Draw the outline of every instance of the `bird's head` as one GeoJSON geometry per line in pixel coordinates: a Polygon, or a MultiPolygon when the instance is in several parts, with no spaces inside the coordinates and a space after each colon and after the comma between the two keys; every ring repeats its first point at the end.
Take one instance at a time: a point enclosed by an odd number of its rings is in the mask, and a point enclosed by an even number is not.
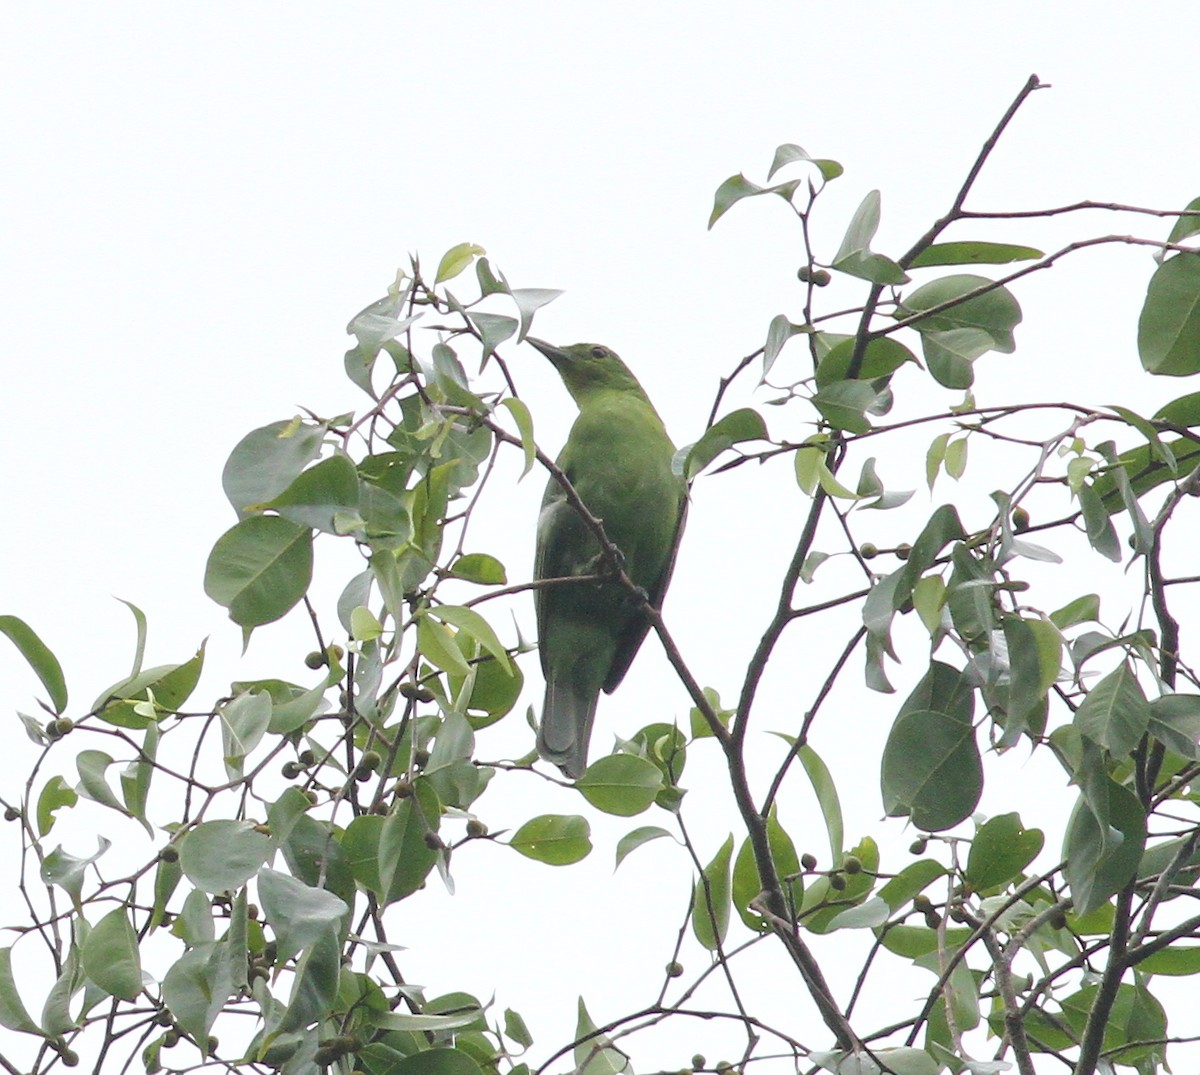
{"type": "Polygon", "coordinates": [[[580,343],[565,347],[558,347],[533,337],[525,338],[554,365],[571,395],[578,402],[595,391],[628,390],[642,392],[641,386],[617,354],[604,345],[592,343],[580,343]]]}

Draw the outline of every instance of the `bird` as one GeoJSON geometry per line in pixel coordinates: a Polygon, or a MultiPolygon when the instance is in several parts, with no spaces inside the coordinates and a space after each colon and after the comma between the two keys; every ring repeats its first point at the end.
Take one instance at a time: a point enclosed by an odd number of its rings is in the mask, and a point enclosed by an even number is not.
{"type": "MultiPolygon", "coordinates": [[[[555,368],[580,411],[556,462],[590,514],[601,521],[605,534],[618,551],[620,565],[651,607],[659,609],[671,577],[687,510],[687,484],[672,468],[674,448],[661,419],[637,379],[615,352],[595,342],[558,347],[533,337],[525,337],[555,368]]],[[[611,693],[621,683],[650,627],[642,600],[614,577],[536,587],[535,607],[545,694],[537,740],[538,755],[559,767],[568,779],[578,779],[587,767],[588,746],[600,691],[611,693]]],[[[557,475],[550,475],[538,518],[534,578],[539,581],[611,574],[612,567],[594,533],[570,501],[557,475]]]]}

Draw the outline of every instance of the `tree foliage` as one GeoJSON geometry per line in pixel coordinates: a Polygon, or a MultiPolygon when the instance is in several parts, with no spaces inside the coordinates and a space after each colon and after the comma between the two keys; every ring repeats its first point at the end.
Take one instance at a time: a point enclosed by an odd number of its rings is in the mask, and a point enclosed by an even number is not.
{"type": "MultiPolygon", "coordinates": [[[[993,214],[965,208],[975,178],[1037,80],[1031,78],[994,131],[944,215],[895,257],[872,249],[882,212],[879,192],[866,195],[827,261],[809,243],[809,224],[842,166],[790,144],[777,148],[764,187],[738,174],[718,187],[710,227],[743,200],[772,196],[792,213],[805,249],[798,305],[765,325],[762,344],[732,366],[674,465],[694,484],[766,463],[806,514],[753,654],[735,685],[705,683],[670,632],[670,613],[646,612],[676,674],[687,721],[650,723],[562,791],[565,812],[531,817],[508,833],[489,833],[477,804],[517,780],[556,780],[534,756],[492,759],[486,729],[518,720],[531,644],[497,610],[528,596],[472,524],[486,499],[503,497],[502,457],[563,477],[540,447],[506,355],[557,291],[511,286],[478,245],[453,246],[429,278],[415,259],[383,297],[352,318],[344,373],[367,400],[355,413],[285,418],[245,435],[221,475],[236,521],[212,546],[203,586],[248,638],[286,615],[310,618],[315,641],[306,673],[234,682],[217,700],[196,701],[205,648],[175,664],[144,667],[148,624],[138,608],[134,667],[88,705],[70,701],[60,663],[33,627],[9,614],[0,627],[42,681],[45,715],[20,717],[42,752],[23,790],[7,789],[3,801],[20,843],[19,889],[27,913],[0,951],[0,1024],[13,1033],[8,1071],[44,1071],[85,1058],[99,1070],[219,1070],[446,1074],[639,1071],[638,1040],[646,1028],[701,1017],[724,1025],[731,1063],[746,1069],[916,1074],[1039,1070],[1045,1058],[1081,1075],[1111,1067],[1164,1071],[1169,1042],[1197,1036],[1191,1009],[1163,1002],[1161,978],[1200,974],[1200,825],[1191,784],[1200,770],[1200,682],[1186,651],[1191,509],[1200,486],[1200,393],[1186,393],[1148,416],[1119,405],[990,402],[973,397],[975,365],[1013,353],[1022,319],[1018,290],[1077,250],[1110,243],[1149,247],[1156,258],[1137,330],[1138,359],[1149,375],[1200,373],[1200,256],[1185,244],[1200,228],[1200,199],[1182,212],[1090,203],[993,214]],[[454,862],[490,842],[547,865],[568,866],[591,853],[590,812],[655,817],[619,840],[616,864],[665,838],[683,843],[693,867],[666,880],[690,898],[686,923],[649,958],[668,965],[657,1000],[595,1023],[581,997],[574,1041],[534,1041],[519,1012],[461,991],[434,997],[405,981],[403,953],[389,936],[422,886],[452,883],[454,862]],[[887,821],[848,841],[839,799],[862,782],[829,766],[811,742],[832,694],[862,669],[871,695],[859,705],[892,714],[877,781],[887,821]],[[1069,818],[1034,818],[1028,802],[986,818],[976,808],[1016,750],[1051,754],[1076,796],[1069,818]],[[1087,210],[1175,219],[1169,237],[1084,236],[1049,254],[1021,242],[1020,221],[1087,210]],[[762,1020],[739,999],[745,953],[773,947],[773,974],[803,983],[812,1004],[793,1024],[762,1020]],[[718,755],[736,808],[722,833],[692,834],[685,761],[700,750],[718,755]],[[790,629],[850,609],[856,621],[828,669],[789,670],[779,647],[790,629]],[[68,850],[55,830],[65,811],[91,813],[97,832],[136,822],[148,838],[136,866],[110,873],[111,839],[68,850]],[[865,1025],[856,1010],[861,989],[903,964],[928,972],[923,999],[894,997],[887,1025],[865,1025]],[[852,997],[832,990],[810,945],[825,936],[870,937],[852,997]],[[829,850],[817,857],[780,818],[780,795],[796,785],[814,792],[829,850]],[[309,597],[315,561],[338,544],[360,558],[334,607],[309,597]],[[1099,564],[1121,564],[1137,593],[1058,592],[1063,562],[1087,580],[1099,564]],[[792,726],[770,728],[756,700],[767,671],[796,679],[792,726]],[[975,450],[996,450],[1004,469],[985,511],[965,495],[975,450]],[[822,290],[837,273],[859,290],[854,308],[822,311],[822,290]],[[772,408],[726,405],[733,384],[756,376],[772,408]],[[1013,241],[978,240],[972,230],[995,216],[1008,220],[1013,241]],[[943,497],[922,519],[909,490],[923,483],[943,497]],[[696,1011],[694,993],[724,981],[722,1005],[696,1011]],[[917,833],[908,854],[891,849],[904,825],[917,833]],[[898,704],[889,697],[899,669],[911,686],[898,704]],[[1064,831],[1061,848],[1047,848],[1045,829],[1064,831]],[[921,458],[898,447],[917,432],[921,458]],[[909,468],[899,489],[880,477],[909,468]],[[75,776],[43,775],[49,760],[75,776]]],[[[725,1070],[700,1056],[681,1065],[725,1070]]]]}

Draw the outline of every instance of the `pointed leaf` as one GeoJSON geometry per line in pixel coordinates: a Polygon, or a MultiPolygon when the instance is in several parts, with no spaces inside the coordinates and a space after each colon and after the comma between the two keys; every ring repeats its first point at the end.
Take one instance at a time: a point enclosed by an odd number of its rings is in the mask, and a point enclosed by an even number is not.
{"type": "Polygon", "coordinates": [[[552,865],[567,865],[581,860],[591,851],[590,828],[586,820],[580,816],[542,815],[532,819],[521,826],[509,841],[509,846],[527,857],[552,865]]]}
{"type": "Polygon", "coordinates": [[[0,632],[11,640],[31,667],[48,693],[55,712],[61,714],[68,704],[68,696],[62,669],[56,657],[31,628],[16,616],[0,615],[0,632]]]}

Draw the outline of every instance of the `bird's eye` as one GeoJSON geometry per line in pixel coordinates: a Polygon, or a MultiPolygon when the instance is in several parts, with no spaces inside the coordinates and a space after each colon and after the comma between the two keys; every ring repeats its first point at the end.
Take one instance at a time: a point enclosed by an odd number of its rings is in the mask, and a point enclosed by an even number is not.
{"type": "Polygon", "coordinates": [[[591,354],[593,358],[600,359],[606,357],[608,352],[603,346],[594,346],[591,350],[591,354]]]}

